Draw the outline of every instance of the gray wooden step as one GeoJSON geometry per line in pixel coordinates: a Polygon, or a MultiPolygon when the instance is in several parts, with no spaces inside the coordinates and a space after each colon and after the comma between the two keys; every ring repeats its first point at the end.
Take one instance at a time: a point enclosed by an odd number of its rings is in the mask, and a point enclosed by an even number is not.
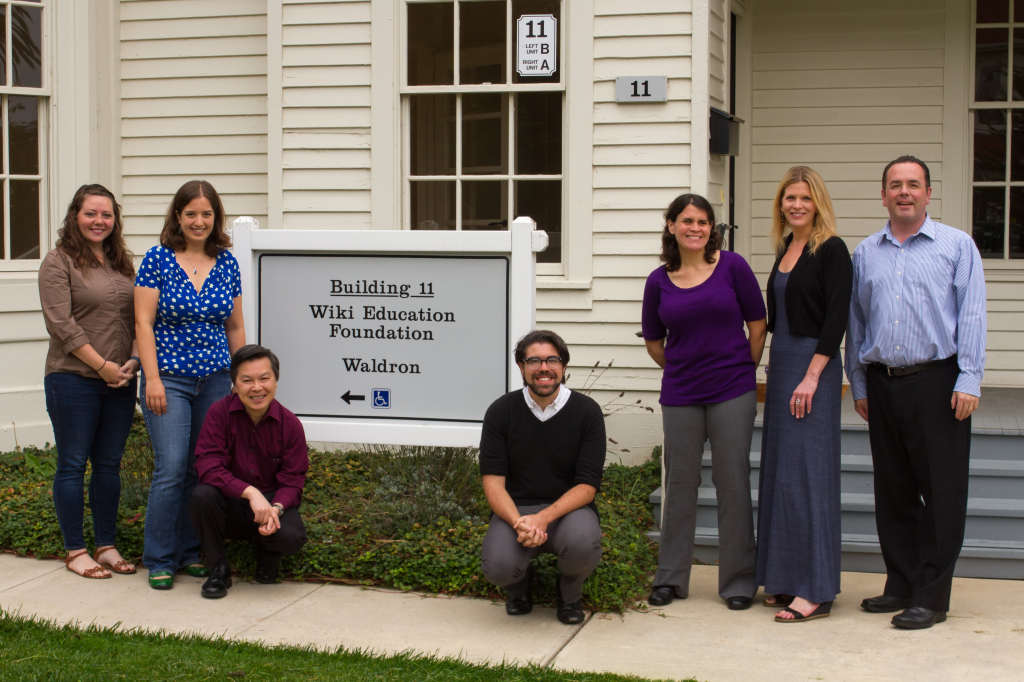
{"type": "MultiPolygon", "coordinates": [[[[1024,436],[975,430],[972,436],[968,510],[964,545],[956,570],[957,576],[1024,579],[1024,436]]],[[[841,487],[843,570],[884,572],[875,527],[872,465],[867,430],[844,425],[842,433],[841,487]]],[[[711,452],[707,444],[702,464],[702,481],[698,493],[697,527],[695,557],[709,563],[717,559],[717,503],[711,476],[711,452]]],[[[756,516],[761,434],[758,426],[752,440],[751,465],[751,496],[756,516]]],[[[656,520],[660,521],[661,491],[660,487],[650,495],[656,520]]],[[[661,535],[655,529],[649,535],[655,542],[661,535]]]]}

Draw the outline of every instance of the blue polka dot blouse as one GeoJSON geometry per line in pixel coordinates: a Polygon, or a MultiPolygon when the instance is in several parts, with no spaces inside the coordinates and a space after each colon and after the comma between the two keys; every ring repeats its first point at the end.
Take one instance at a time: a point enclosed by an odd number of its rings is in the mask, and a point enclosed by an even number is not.
{"type": "Polygon", "coordinates": [[[198,293],[182,267],[177,263],[173,251],[157,244],[148,251],[138,271],[135,282],[136,287],[156,288],[160,291],[156,320],[154,325],[159,369],[161,373],[176,376],[203,377],[230,366],[230,355],[224,324],[233,312],[233,299],[241,295],[241,281],[237,262],[229,251],[221,251],[212,270],[198,293]]]}

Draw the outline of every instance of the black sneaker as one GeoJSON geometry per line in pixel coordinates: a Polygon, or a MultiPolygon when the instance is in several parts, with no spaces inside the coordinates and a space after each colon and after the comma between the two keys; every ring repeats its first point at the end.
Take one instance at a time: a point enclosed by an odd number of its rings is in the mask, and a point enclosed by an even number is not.
{"type": "Polygon", "coordinates": [[[226,560],[220,562],[213,566],[209,577],[202,586],[201,591],[202,598],[217,599],[222,598],[227,595],[227,589],[232,586],[232,581],[230,573],[230,566],[226,560]]]}
{"type": "Polygon", "coordinates": [[[561,581],[560,573],[556,579],[557,611],[557,619],[564,624],[571,625],[581,624],[585,618],[585,613],[582,607],[582,600],[569,603],[564,602],[561,593],[560,585],[561,581]]]}
{"type": "Polygon", "coordinates": [[[512,616],[525,615],[531,613],[533,606],[531,589],[534,573],[534,568],[531,564],[528,568],[526,578],[524,578],[526,585],[525,594],[525,598],[510,598],[506,603],[506,614],[512,616]]]}

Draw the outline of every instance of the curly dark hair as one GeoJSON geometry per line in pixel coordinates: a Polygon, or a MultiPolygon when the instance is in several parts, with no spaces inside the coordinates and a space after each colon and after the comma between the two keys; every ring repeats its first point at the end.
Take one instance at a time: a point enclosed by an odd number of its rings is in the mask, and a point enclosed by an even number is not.
{"type": "MultiPolygon", "coordinates": [[[[515,362],[520,366],[526,361],[526,350],[532,345],[539,343],[546,343],[554,346],[565,368],[569,363],[570,354],[567,346],[562,338],[557,334],[548,330],[533,330],[520,339],[517,343],[514,352],[515,362]]],[[[562,383],[565,384],[566,378],[563,373],[562,383]]]]}
{"type": "Polygon", "coordinates": [[[214,259],[218,257],[221,251],[231,246],[231,239],[224,230],[225,210],[219,195],[210,183],[204,180],[192,180],[181,186],[175,195],[166,213],[164,226],[160,236],[160,243],[165,247],[172,250],[185,250],[186,240],[181,231],[179,215],[192,200],[203,196],[209,200],[214,212],[214,222],[212,230],[204,245],[205,254],[214,259]]]}
{"type": "Polygon", "coordinates": [[[705,212],[711,225],[710,235],[704,251],[704,259],[708,264],[716,262],[714,255],[722,246],[722,236],[715,227],[716,221],[713,207],[702,195],[688,193],[679,196],[673,200],[664,214],[665,222],[662,237],[662,249],[660,260],[666,264],[666,268],[670,273],[679,269],[681,265],[681,259],[678,243],[675,236],[669,230],[669,224],[675,222],[680,214],[689,206],[693,206],[705,212]]]}
{"type": "Polygon", "coordinates": [[[113,230],[103,243],[105,257],[113,270],[129,278],[134,278],[133,254],[128,250],[124,241],[121,208],[112,192],[100,184],[81,185],[68,206],[67,212],[58,231],[56,246],[72,258],[76,267],[83,271],[86,267],[98,267],[99,264],[81,233],[78,223],[78,216],[87,197],[92,196],[104,197],[110,200],[114,217],[113,230]]]}

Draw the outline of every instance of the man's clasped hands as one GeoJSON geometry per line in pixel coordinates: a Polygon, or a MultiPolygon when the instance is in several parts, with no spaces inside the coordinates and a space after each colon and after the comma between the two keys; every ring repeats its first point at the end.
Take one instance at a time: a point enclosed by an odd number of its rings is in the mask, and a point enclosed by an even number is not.
{"type": "Polygon", "coordinates": [[[517,541],[525,547],[537,547],[542,545],[547,541],[548,535],[546,531],[549,523],[536,514],[519,517],[512,526],[517,533],[517,541]]]}

